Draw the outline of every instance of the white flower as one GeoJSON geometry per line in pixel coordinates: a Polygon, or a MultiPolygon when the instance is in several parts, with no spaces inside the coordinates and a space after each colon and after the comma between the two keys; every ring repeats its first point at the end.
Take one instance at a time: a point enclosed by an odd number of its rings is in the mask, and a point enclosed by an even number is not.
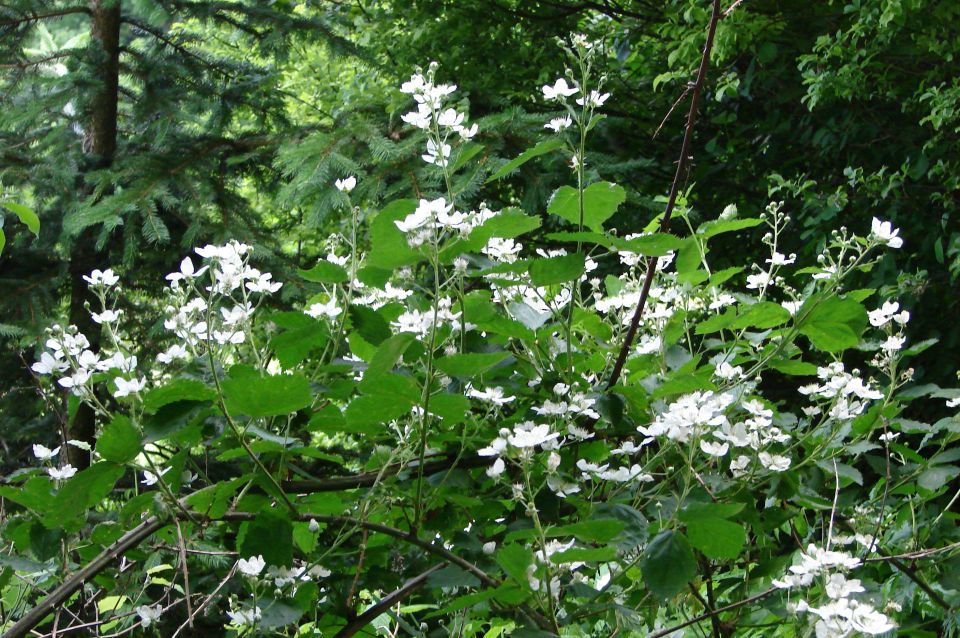
{"type": "Polygon", "coordinates": [[[172,363],[176,359],[188,359],[189,354],[186,348],[179,344],[174,344],[165,351],[157,356],[157,360],[159,363],[168,364],[172,363]]]}
{"type": "Polygon", "coordinates": [[[91,317],[95,322],[99,324],[116,322],[119,318],[122,311],[119,311],[108,309],[100,313],[91,313],[91,317]]]}
{"type": "Polygon", "coordinates": [[[464,115],[452,108],[448,108],[441,112],[438,117],[438,125],[451,128],[461,127],[460,126],[464,120],[464,115]]]}
{"type": "Polygon", "coordinates": [[[568,86],[566,80],[560,77],[553,86],[545,85],[541,88],[545,99],[550,100],[556,100],[571,96],[578,92],[578,88],[568,86]]]}
{"type": "Polygon", "coordinates": [[[316,533],[320,530],[320,526],[318,522],[314,519],[310,519],[308,526],[309,531],[316,533]]]}
{"type": "Polygon", "coordinates": [[[160,477],[161,477],[170,471],[171,467],[167,467],[159,472],[159,474],[155,474],[150,471],[144,471],[143,474],[144,478],[142,479],[141,483],[146,486],[151,486],[156,485],[160,477]]]}
{"type": "Polygon", "coordinates": [[[114,397],[119,398],[125,397],[131,394],[136,394],[143,390],[146,384],[146,380],[145,377],[135,378],[128,380],[122,377],[116,377],[114,381],[118,387],[114,393],[114,397]]]}
{"type": "Polygon", "coordinates": [[[896,624],[888,617],[880,612],[876,611],[872,606],[860,603],[853,610],[853,614],[850,620],[851,624],[855,631],[873,635],[883,634],[895,628],[896,624]]]}
{"type": "Polygon", "coordinates": [[[246,576],[255,577],[261,573],[266,565],[265,561],[261,554],[247,559],[239,559],[237,563],[237,567],[240,572],[246,576]]]}
{"type": "Polygon", "coordinates": [[[550,425],[544,424],[534,425],[532,422],[528,421],[518,425],[512,434],[508,436],[508,442],[513,446],[519,448],[531,448],[542,445],[559,437],[559,433],[550,433],[550,425]]]}
{"type": "Polygon", "coordinates": [[[64,466],[61,468],[48,468],[47,472],[54,480],[65,480],[74,476],[78,470],[70,464],[64,466]]]}
{"type": "Polygon", "coordinates": [[[272,273],[258,273],[253,276],[251,281],[246,282],[246,287],[249,291],[265,294],[271,294],[279,290],[284,285],[280,282],[272,282],[272,273]]]}
{"type": "Polygon", "coordinates": [[[33,453],[36,458],[41,461],[50,460],[58,454],[61,448],[58,446],[52,450],[40,444],[33,444],[32,447],[33,453]]]}
{"type": "Polygon", "coordinates": [[[890,247],[896,249],[902,247],[903,243],[902,238],[898,237],[899,229],[893,229],[891,222],[885,221],[881,221],[877,218],[873,218],[871,224],[871,237],[878,239],[890,247]]]}
{"type": "Polygon", "coordinates": [[[904,336],[895,336],[889,336],[881,346],[881,349],[890,353],[898,351],[902,349],[905,343],[906,339],[904,336]]]}
{"type": "Polygon", "coordinates": [[[479,129],[478,124],[474,123],[469,127],[459,126],[455,127],[455,129],[463,140],[470,140],[478,133],[479,129]]]}
{"type": "Polygon", "coordinates": [[[875,327],[881,327],[890,322],[899,310],[899,305],[897,302],[885,301],[881,307],[875,310],[868,312],[868,318],[871,325],[875,327]]]}
{"type": "Polygon", "coordinates": [[[725,455],[729,449],[729,443],[721,443],[705,440],[700,440],[699,446],[703,452],[711,456],[721,457],[725,455]]]}
{"type": "Polygon", "coordinates": [[[765,452],[761,452],[758,457],[762,465],[767,469],[771,471],[782,472],[790,468],[791,462],[789,458],[781,455],[776,455],[765,452]]]}
{"type": "Polygon", "coordinates": [[[488,477],[495,478],[501,475],[505,470],[505,464],[502,458],[497,458],[491,466],[486,470],[486,474],[488,477]]]}
{"type": "Polygon", "coordinates": [[[747,276],[747,283],[746,287],[749,289],[760,289],[764,288],[772,282],[771,278],[768,272],[762,271],[761,272],[747,276]]]}
{"type": "Polygon", "coordinates": [[[119,277],[110,269],[102,271],[98,269],[94,269],[89,276],[85,275],[82,277],[86,282],[92,286],[99,286],[110,287],[114,285],[119,281],[119,277]]]}
{"type": "Polygon", "coordinates": [[[483,390],[471,389],[467,391],[467,396],[490,402],[498,406],[507,404],[514,400],[516,396],[504,396],[504,392],[502,387],[493,387],[483,390]]]}
{"type": "Polygon", "coordinates": [[[159,606],[155,607],[145,606],[139,606],[135,610],[141,620],[141,624],[143,628],[147,628],[156,621],[159,620],[162,615],[163,611],[159,606]]]}
{"type": "Polygon", "coordinates": [[[165,277],[170,283],[171,287],[177,288],[180,281],[189,281],[201,275],[208,270],[208,266],[203,266],[196,271],[190,257],[186,256],[181,262],[179,272],[170,273],[165,277]]]}
{"type": "Polygon", "coordinates": [[[31,368],[34,372],[43,375],[51,374],[54,372],[61,372],[65,370],[69,367],[68,363],[57,358],[47,352],[43,352],[39,361],[33,364],[31,368]]]}
{"type": "Polygon", "coordinates": [[[852,579],[848,580],[843,574],[833,572],[830,576],[825,588],[827,595],[832,599],[848,598],[850,594],[864,592],[865,590],[858,579],[852,579]]]}
{"type": "Polygon", "coordinates": [[[443,143],[439,145],[431,138],[427,143],[427,152],[422,155],[422,159],[429,164],[434,164],[442,167],[447,166],[449,158],[451,154],[452,148],[449,144],[443,143]]]}
{"type": "Polygon", "coordinates": [[[770,264],[780,266],[793,264],[796,260],[796,253],[791,253],[789,257],[774,250],[771,257],[765,261],[770,264]]]}
{"type": "MultiPolygon", "coordinates": [[[[592,90],[586,100],[587,105],[591,107],[598,107],[603,105],[610,95],[609,93],[604,93],[602,94],[598,91],[592,90]]],[[[584,106],[585,100],[581,97],[576,100],[578,105],[584,106]]]]}
{"type": "Polygon", "coordinates": [[[483,544],[482,549],[483,553],[487,555],[492,555],[496,550],[497,544],[494,540],[483,544]]]}
{"type": "Polygon", "coordinates": [[[324,303],[320,302],[314,303],[305,310],[305,314],[318,319],[322,317],[335,318],[342,313],[342,309],[337,304],[335,298],[331,298],[328,302],[324,303]]]}
{"type": "Polygon", "coordinates": [[[342,192],[347,193],[351,192],[355,187],[357,183],[357,180],[355,176],[349,176],[343,179],[338,179],[335,181],[335,185],[338,190],[342,192]]]}
{"type": "Polygon", "coordinates": [[[960,396],[950,399],[946,399],[946,407],[951,408],[960,407],[960,396]]]}
{"type": "Polygon", "coordinates": [[[241,626],[252,625],[262,618],[262,612],[259,607],[255,607],[249,610],[230,611],[226,612],[228,616],[234,624],[241,626]]]}
{"type": "Polygon", "coordinates": [[[743,369],[739,366],[733,366],[725,361],[716,365],[714,375],[721,379],[730,380],[743,376],[743,369]]]}
{"type": "Polygon", "coordinates": [[[572,125],[572,120],[570,116],[566,116],[552,119],[543,127],[552,130],[557,133],[564,131],[572,125]]]}

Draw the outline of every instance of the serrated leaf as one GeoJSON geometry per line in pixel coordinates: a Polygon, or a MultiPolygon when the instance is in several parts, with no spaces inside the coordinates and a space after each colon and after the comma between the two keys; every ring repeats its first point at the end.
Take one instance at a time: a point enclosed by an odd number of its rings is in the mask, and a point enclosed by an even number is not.
{"type": "Polygon", "coordinates": [[[715,560],[734,559],[738,557],[747,539],[746,533],[741,524],[719,518],[700,518],[687,522],[687,536],[691,544],[707,557],[715,560]]]}
{"type": "Polygon", "coordinates": [[[96,451],[102,456],[104,460],[122,464],[134,459],[140,452],[142,448],[140,431],[131,423],[129,418],[123,415],[116,415],[103,429],[96,443],[96,451]]]}
{"type": "Polygon", "coordinates": [[[343,267],[325,260],[320,260],[315,266],[308,270],[299,270],[300,276],[305,280],[316,283],[330,283],[334,284],[346,282],[350,279],[347,272],[343,267]]]}
{"type": "Polygon", "coordinates": [[[313,400],[313,393],[306,378],[298,374],[282,374],[262,377],[256,374],[235,377],[233,368],[230,375],[221,382],[225,404],[231,414],[242,414],[253,417],[276,416],[290,414],[308,406],[313,400]]]}
{"type": "MultiPolygon", "coordinates": [[[[584,189],[583,196],[583,225],[597,232],[602,232],[603,223],[613,215],[626,198],[626,192],[622,187],[608,182],[597,182],[584,189]]],[[[548,212],[557,215],[575,225],[580,224],[580,213],[579,194],[577,189],[567,186],[563,186],[554,193],[548,205],[548,212]]]]}
{"type": "Polygon", "coordinates": [[[859,343],[860,337],[868,322],[867,312],[861,304],[855,301],[834,296],[819,302],[812,300],[803,306],[797,314],[801,319],[798,325],[799,332],[807,337],[815,348],[834,354],[855,346],[859,343]],[[812,307],[807,310],[808,303],[812,307]]]}
{"type": "Polygon", "coordinates": [[[464,378],[471,378],[489,370],[509,358],[510,354],[506,352],[494,352],[492,353],[464,353],[443,357],[436,361],[436,367],[441,371],[450,376],[464,378]]]}
{"type": "Polygon", "coordinates": [[[696,576],[696,560],[688,540],[683,534],[674,530],[667,530],[660,533],[647,545],[640,563],[643,580],[650,592],[662,599],[668,599],[686,588],[688,582],[696,576]]]}
{"type": "Polygon", "coordinates": [[[525,585],[528,583],[526,579],[527,567],[533,563],[533,554],[522,545],[518,544],[504,545],[497,551],[496,560],[505,573],[515,580],[525,585]]]}
{"type": "Polygon", "coordinates": [[[585,259],[583,254],[578,253],[550,258],[539,258],[532,261],[529,271],[531,282],[537,286],[544,286],[563,283],[578,279],[583,273],[585,269],[585,259]]]}
{"type": "Polygon", "coordinates": [[[180,401],[210,401],[216,397],[215,389],[198,380],[180,377],[168,382],[162,386],[151,389],[143,395],[143,404],[145,412],[153,414],[166,405],[180,401]]]}

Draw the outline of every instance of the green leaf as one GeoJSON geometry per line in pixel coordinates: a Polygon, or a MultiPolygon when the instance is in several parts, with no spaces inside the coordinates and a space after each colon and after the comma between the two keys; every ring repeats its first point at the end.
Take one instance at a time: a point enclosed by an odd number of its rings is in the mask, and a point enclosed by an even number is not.
{"type": "Polygon", "coordinates": [[[731,518],[744,509],[744,503],[691,503],[678,512],[678,519],[684,522],[699,521],[718,518],[723,519],[731,518]]]}
{"type": "Polygon", "coordinates": [[[620,240],[615,244],[617,248],[644,255],[651,256],[664,256],[671,252],[679,249],[683,245],[684,240],[674,235],[667,233],[652,233],[635,238],[620,240]]]}
{"type": "Polygon", "coordinates": [[[799,332],[807,337],[813,346],[825,352],[836,353],[855,346],[859,343],[860,337],[868,322],[868,316],[864,307],[856,301],[833,296],[816,304],[816,299],[806,302],[797,315],[801,317],[798,327],[799,332]]]}
{"type": "Polygon", "coordinates": [[[242,414],[253,417],[279,416],[295,412],[310,405],[313,400],[313,393],[306,378],[298,374],[289,375],[285,374],[261,377],[256,374],[245,374],[239,377],[233,377],[234,369],[230,369],[232,374],[221,382],[226,406],[231,414],[242,414]]]}
{"type": "Polygon", "coordinates": [[[377,377],[392,370],[406,350],[415,339],[415,335],[411,333],[400,333],[384,340],[379,346],[376,352],[371,359],[364,375],[364,382],[374,382],[377,377]]]}
{"type": "Polygon", "coordinates": [[[525,586],[527,585],[526,575],[528,566],[532,564],[533,560],[532,553],[522,545],[518,544],[504,545],[497,551],[496,560],[497,562],[507,575],[525,586]]]}
{"type": "Polygon", "coordinates": [[[534,259],[529,270],[531,282],[536,286],[543,286],[562,283],[578,279],[583,274],[585,267],[585,259],[583,254],[577,253],[558,257],[534,259]]]}
{"type": "Polygon", "coordinates": [[[346,282],[350,279],[347,272],[343,267],[325,260],[320,260],[314,267],[308,270],[299,270],[300,276],[305,280],[316,283],[332,283],[334,284],[346,282]]]}
{"type": "Polygon", "coordinates": [[[746,532],[740,524],[720,518],[703,518],[687,522],[687,535],[691,544],[709,558],[719,560],[737,558],[746,542],[747,538],[746,532]]]}
{"type": "Polygon", "coordinates": [[[36,236],[39,234],[40,222],[39,218],[35,212],[28,207],[18,203],[10,202],[0,202],[0,206],[7,208],[11,212],[18,216],[21,222],[36,236]]]}
{"type": "Polygon", "coordinates": [[[818,370],[817,366],[813,364],[799,360],[793,359],[778,359],[770,362],[770,367],[784,374],[795,376],[805,376],[816,375],[818,370]]]}
{"type": "Polygon", "coordinates": [[[436,367],[446,374],[454,377],[471,378],[489,370],[510,357],[508,352],[494,352],[492,353],[462,353],[441,358],[436,361],[436,367]]]}
{"type": "MultiPolygon", "coordinates": [[[[597,232],[601,232],[603,223],[613,215],[626,198],[626,192],[622,187],[608,182],[597,182],[584,189],[583,196],[583,225],[597,232]]],[[[554,193],[548,205],[548,212],[559,216],[575,225],[579,225],[580,219],[579,192],[570,186],[563,186],[554,193]]]]}
{"type": "Polygon", "coordinates": [[[284,515],[276,511],[267,509],[259,511],[254,519],[243,523],[237,537],[237,552],[241,558],[249,558],[255,556],[262,555],[268,565],[283,566],[292,566],[293,552],[293,527],[291,521],[284,515]]]}
{"type": "Polygon", "coordinates": [[[51,509],[42,522],[49,528],[61,527],[84,513],[89,509],[101,503],[112,490],[117,481],[125,471],[123,467],[111,462],[99,462],[78,473],[64,484],[55,497],[51,509]]]}
{"type": "Polygon", "coordinates": [[[166,405],[180,401],[210,401],[216,398],[216,391],[199,380],[181,377],[169,381],[164,385],[150,390],[143,395],[143,404],[145,412],[153,414],[166,405]]]}
{"type": "Polygon", "coordinates": [[[104,460],[122,464],[134,459],[142,449],[140,432],[131,422],[129,418],[123,415],[116,415],[110,423],[105,426],[96,443],[96,451],[102,456],[104,460]]]}
{"type": "Polygon", "coordinates": [[[595,518],[572,524],[552,528],[547,532],[547,537],[558,537],[571,535],[584,542],[606,543],[616,537],[626,526],[623,521],[613,518],[595,518]]]}
{"type": "Polygon", "coordinates": [[[532,148],[526,150],[518,156],[504,165],[487,179],[486,183],[497,180],[502,178],[528,161],[534,158],[548,153],[563,147],[564,143],[563,138],[555,137],[540,142],[532,148]]]}
{"type": "Polygon", "coordinates": [[[731,328],[736,329],[752,327],[762,329],[772,328],[784,324],[790,320],[790,312],[778,303],[762,301],[749,306],[730,323],[731,328]]]}
{"type": "Polygon", "coordinates": [[[741,219],[721,219],[705,222],[697,230],[697,234],[707,238],[713,237],[717,235],[753,227],[757,226],[763,222],[758,218],[743,218],[741,219]]]}
{"type": "Polygon", "coordinates": [[[640,563],[641,572],[647,588],[656,596],[662,599],[668,599],[686,588],[688,582],[696,576],[696,560],[687,538],[681,533],[674,530],[667,530],[660,533],[647,545],[640,563]]]}
{"type": "Polygon", "coordinates": [[[392,202],[386,206],[372,221],[370,225],[370,233],[371,249],[366,259],[368,265],[390,270],[419,261],[422,257],[408,245],[405,235],[396,226],[394,222],[403,219],[417,208],[417,200],[403,199],[392,202]]]}
{"type": "Polygon", "coordinates": [[[552,562],[557,564],[575,562],[605,562],[615,560],[617,556],[616,548],[608,546],[607,547],[589,548],[572,548],[552,555],[550,558],[552,562]]]}
{"type": "Polygon", "coordinates": [[[924,470],[917,479],[918,484],[925,489],[932,491],[938,490],[951,481],[960,473],[960,468],[953,465],[937,465],[924,470]]]}
{"type": "Polygon", "coordinates": [[[345,411],[345,432],[373,434],[381,430],[378,426],[405,415],[414,403],[408,401],[404,401],[397,397],[392,397],[386,401],[383,396],[371,395],[362,395],[353,399],[345,411]]]}

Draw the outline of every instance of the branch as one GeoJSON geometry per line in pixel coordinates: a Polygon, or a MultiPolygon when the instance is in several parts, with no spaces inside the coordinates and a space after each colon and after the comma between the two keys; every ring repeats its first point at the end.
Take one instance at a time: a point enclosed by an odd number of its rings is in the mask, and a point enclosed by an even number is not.
{"type": "MultiPolygon", "coordinates": [[[[332,477],[323,479],[289,480],[280,482],[285,491],[302,494],[306,493],[329,492],[347,490],[362,487],[370,487],[376,483],[383,470],[378,470],[351,476],[332,477]]],[[[449,458],[425,463],[423,469],[425,476],[449,469],[455,466],[462,468],[473,468],[489,466],[492,462],[493,458],[476,456],[478,457],[463,459],[449,458]]]]}
{"type": "MultiPolygon", "coordinates": [[[[123,536],[80,570],[67,578],[64,582],[8,629],[2,638],[24,638],[33,629],[40,624],[47,615],[105,569],[118,557],[138,545],[167,524],[156,517],[151,517],[123,536]]],[[[476,576],[485,587],[495,588],[500,586],[500,582],[469,561],[444,548],[442,543],[434,543],[399,529],[346,516],[318,515],[306,513],[294,515],[295,520],[306,522],[312,519],[320,523],[353,525],[405,541],[460,567],[476,576]]],[[[222,518],[212,520],[235,521],[248,521],[256,518],[258,514],[245,512],[228,512],[222,518]]],[[[540,613],[522,606],[520,610],[543,629],[549,628],[550,624],[540,613]]],[[[171,513],[175,516],[186,516],[181,512],[175,510],[171,513]]],[[[193,512],[197,517],[202,518],[202,514],[193,512]]]]}
{"type": "Polygon", "coordinates": [[[151,517],[126,534],[85,566],[72,575],[9,628],[2,638],[23,638],[51,612],[68,599],[88,581],[92,579],[109,566],[115,559],[136,546],[166,524],[155,517],[151,517]]]}
{"type": "MultiPolygon", "coordinates": [[[[717,25],[721,16],[720,0],[713,0],[713,10],[707,33],[706,41],[694,86],[678,163],[671,187],[667,205],[660,226],[660,232],[666,232],[674,209],[681,181],[686,172],[689,161],[689,150],[698,110],[702,90],[709,65],[709,60],[717,25]]],[[[634,314],[606,386],[608,390],[616,384],[624,366],[631,346],[635,338],[659,260],[655,257],[647,257],[647,272],[634,314]]]]}
{"type": "Polygon", "coordinates": [[[697,616],[677,625],[648,635],[647,638],[659,638],[666,636],[689,626],[711,618],[721,613],[735,609],[744,606],[761,599],[779,590],[775,586],[760,593],[748,598],[697,616]]]}
{"type": "Polygon", "coordinates": [[[51,18],[62,17],[68,15],[81,13],[90,15],[90,9],[85,6],[77,6],[75,7],[70,7],[44,14],[34,13],[26,15],[20,18],[12,18],[0,20],[0,26],[19,25],[28,22],[38,21],[51,18]]]}
{"type": "Polygon", "coordinates": [[[383,613],[402,600],[425,583],[430,574],[444,567],[446,563],[440,563],[412,579],[408,580],[404,585],[386,596],[340,630],[333,638],[347,638],[354,635],[383,613]]]}

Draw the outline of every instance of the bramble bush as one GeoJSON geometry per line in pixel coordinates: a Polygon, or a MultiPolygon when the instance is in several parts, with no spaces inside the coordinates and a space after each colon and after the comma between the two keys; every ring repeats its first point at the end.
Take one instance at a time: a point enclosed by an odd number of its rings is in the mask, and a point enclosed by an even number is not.
{"type": "Polygon", "coordinates": [[[329,256],[301,274],[311,297],[291,308],[271,274],[257,269],[257,251],[237,241],[199,247],[168,275],[163,304],[124,304],[123,273],[104,267],[86,278],[100,305],[89,310],[103,330],[99,352],[72,326],[53,326],[33,368],[51,411],[66,388],[69,411],[84,402],[97,412],[99,433],[88,468],[67,465],[65,447],[33,446],[34,458],[3,482],[1,581],[4,635],[95,635],[476,636],[779,636],[926,635],[939,623],[955,633],[958,603],[956,417],[923,424],[908,416],[917,400],[947,411],[960,405],[960,391],[912,384],[908,358],[933,344],[906,342],[910,312],[877,290],[857,288],[858,275],[903,243],[891,224],[875,219],[871,228],[839,229],[824,240],[816,264],[779,251],[792,221],[780,202],[747,213],[730,206],[695,228],[681,196],[673,213],[683,231],[665,232],[670,212],[624,233],[606,225],[628,194],[592,171],[586,141],[607,98],[592,43],[575,35],[566,51],[573,69],[541,93],[558,111],[541,143],[487,176],[491,182],[546,153],[567,154],[572,183],[558,187],[543,217],[487,208],[476,195],[478,130],[435,65],[417,72],[400,88],[416,105],[403,119],[423,140],[423,160],[435,167],[436,182],[416,185],[419,198],[393,202],[375,214],[351,201],[364,176],[337,180],[345,227],[328,241],[329,256]],[[768,252],[719,271],[711,266],[711,246],[745,232],[761,232],[768,252]],[[145,362],[125,326],[157,322],[163,353],[145,362]]]}

